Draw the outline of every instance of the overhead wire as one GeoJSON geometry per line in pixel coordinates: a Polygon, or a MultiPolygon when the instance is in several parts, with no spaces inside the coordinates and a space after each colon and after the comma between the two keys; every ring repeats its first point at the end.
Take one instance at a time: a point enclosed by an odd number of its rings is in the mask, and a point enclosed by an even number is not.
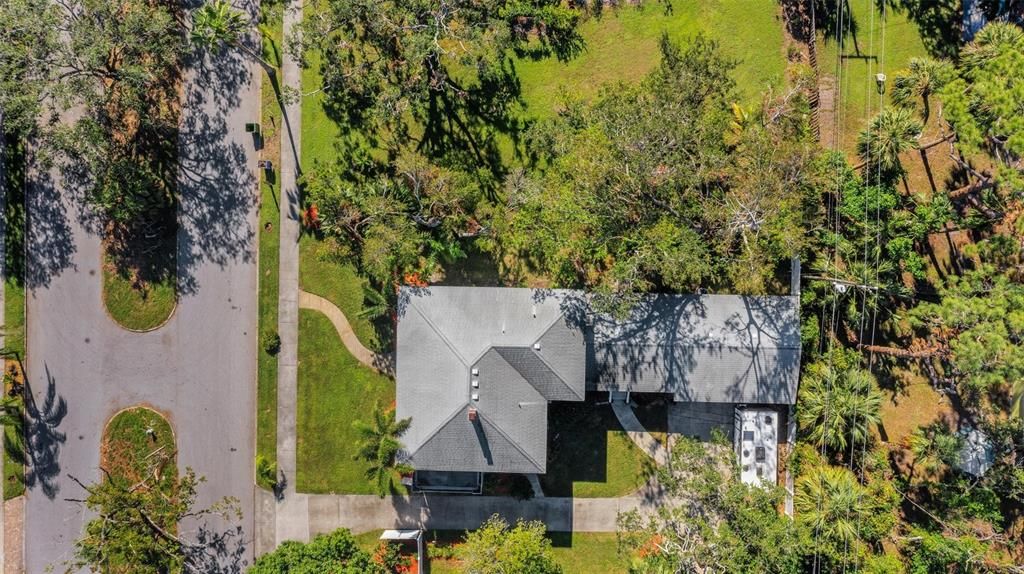
{"type": "MultiPolygon", "coordinates": [[[[833,96],[833,106],[832,147],[835,148],[842,132],[842,113],[841,96],[844,78],[842,62],[842,55],[845,44],[845,13],[843,0],[835,0],[834,5],[836,22],[835,35],[837,50],[835,69],[836,78],[833,96]]],[[[839,269],[840,204],[842,196],[842,177],[844,169],[840,162],[836,162],[835,188],[829,217],[835,220],[829,222],[830,230],[833,236],[832,254],[833,274],[839,269]]],[[[833,348],[838,317],[838,309],[839,289],[834,289],[832,294],[830,320],[828,324],[827,352],[829,373],[833,373],[834,365],[833,348]]],[[[829,376],[825,378],[826,389],[822,425],[822,429],[827,429],[833,390],[833,377],[829,376]]],[[[820,549],[821,527],[820,521],[814,532],[815,545],[812,569],[815,574],[821,572],[821,556],[820,549]]],[[[822,436],[819,445],[819,454],[823,459],[825,455],[825,440],[822,436]]],[[[817,511],[821,513],[824,500],[817,500],[817,511]]]]}

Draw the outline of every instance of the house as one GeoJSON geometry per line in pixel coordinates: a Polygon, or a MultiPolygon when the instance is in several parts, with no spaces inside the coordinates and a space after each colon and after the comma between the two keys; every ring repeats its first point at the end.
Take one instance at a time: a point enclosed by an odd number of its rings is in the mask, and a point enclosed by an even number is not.
{"type": "Polygon", "coordinates": [[[402,288],[399,295],[396,351],[397,417],[413,419],[403,439],[406,457],[426,484],[446,473],[546,473],[548,405],[551,401],[584,401],[587,392],[668,394],[678,403],[702,403],[732,409],[734,405],[788,406],[795,402],[800,359],[799,300],[797,296],[651,295],[643,297],[623,319],[595,311],[587,294],[581,291],[485,287],[402,288]]]}

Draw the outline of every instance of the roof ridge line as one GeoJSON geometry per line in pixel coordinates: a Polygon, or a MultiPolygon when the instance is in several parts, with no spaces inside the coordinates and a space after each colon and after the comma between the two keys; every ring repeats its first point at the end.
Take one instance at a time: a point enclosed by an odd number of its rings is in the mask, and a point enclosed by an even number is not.
{"type": "Polygon", "coordinates": [[[440,431],[444,427],[453,420],[458,415],[462,413],[465,408],[470,405],[467,403],[462,403],[448,416],[428,434],[426,440],[422,441],[419,447],[416,451],[409,453],[409,457],[412,457],[440,431]]]}
{"type": "Polygon", "coordinates": [[[463,365],[463,366],[468,368],[469,364],[466,359],[455,347],[439,328],[434,324],[432,320],[415,305],[411,305],[424,320],[449,348],[455,355],[463,365]]]}
{"type": "MultiPolygon", "coordinates": [[[[581,397],[542,356],[530,347],[512,346],[502,346],[500,347],[492,347],[512,369],[516,371],[521,377],[543,397],[545,395],[528,377],[508,361],[501,353],[500,349],[524,349],[530,353],[540,361],[556,378],[559,382],[575,396],[584,401],[585,397],[581,397]]],[[[552,400],[544,397],[548,401],[552,400]]]]}
{"type": "MultiPolygon", "coordinates": [[[[542,466],[531,456],[522,449],[521,446],[504,432],[501,427],[489,419],[482,410],[478,410],[478,416],[486,421],[506,440],[522,455],[533,464],[538,472],[542,471],[542,466]]],[[[545,445],[547,440],[545,437],[545,445]]]]}
{"type": "MultiPolygon", "coordinates": [[[[581,400],[585,400],[586,387],[586,377],[584,374],[584,393],[582,396],[576,392],[554,368],[538,353],[534,352],[535,355],[555,374],[565,387],[569,389],[572,394],[581,400]]],[[[565,313],[560,312],[556,318],[549,323],[541,333],[537,340],[543,339],[557,324],[559,319],[565,320],[565,313]]],[[[579,332],[585,336],[585,328],[580,328],[579,332]]],[[[583,362],[586,363],[585,357],[583,362]]],[[[583,354],[586,355],[586,350],[583,354]]]]}

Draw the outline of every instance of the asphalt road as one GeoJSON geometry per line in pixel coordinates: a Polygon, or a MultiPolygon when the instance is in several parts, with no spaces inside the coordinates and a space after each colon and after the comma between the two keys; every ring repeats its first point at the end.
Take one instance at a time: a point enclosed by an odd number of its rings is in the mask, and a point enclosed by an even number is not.
{"type": "Polygon", "coordinates": [[[80,504],[65,500],[86,495],[69,475],[88,483],[98,480],[100,439],[106,421],[120,409],[141,403],[167,413],[177,435],[179,469],[190,467],[207,480],[200,488],[198,504],[205,506],[227,495],[239,499],[243,520],[223,522],[218,519],[181,525],[179,533],[190,537],[221,538],[224,547],[216,559],[220,566],[203,567],[204,572],[241,572],[252,560],[257,304],[256,236],[258,225],[254,138],[244,130],[245,123],[258,121],[260,97],[252,63],[225,54],[215,64],[188,72],[180,148],[179,302],[170,322],[149,333],[132,333],[121,328],[106,314],[101,297],[101,240],[72,185],[65,182],[55,185],[43,175],[29,188],[27,369],[35,406],[28,436],[32,455],[25,523],[26,568],[29,574],[44,573],[49,565],[61,572],[88,517],[80,504]]]}

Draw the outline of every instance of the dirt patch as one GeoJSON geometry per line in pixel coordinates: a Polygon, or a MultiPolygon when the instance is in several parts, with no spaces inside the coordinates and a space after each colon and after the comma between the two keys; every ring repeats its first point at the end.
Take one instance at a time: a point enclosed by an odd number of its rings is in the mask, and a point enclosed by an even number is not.
{"type": "Polygon", "coordinates": [[[837,137],[835,104],[836,96],[836,81],[834,76],[827,74],[823,74],[819,76],[818,89],[818,104],[817,111],[820,130],[820,144],[825,149],[837,149],[838,143],[837,137]]]}
{"type": "Polygon", "coordinates": [[[24,573],[23,550],[23,534],[25,497],[21,496],[4,502],[3,515],[3,574],[20,574],[24,573]]]}
{"type": "Polygon", "coordinates": [[[892,461],[898,470],[905,476],[909,476],[915,468],[913,455],[910,449],[910,437],[915,430],[937,421],[942,422],[947,428],[958,429],[958,417],[948,398],[938,393],[923,376],[913,371],[897,371],[897,375],[904,379],[904,385],[897,390],[882,390],[886,400],[882,404],[881,423],[878,429],[880,437],[888,446],[892,461]]]}

